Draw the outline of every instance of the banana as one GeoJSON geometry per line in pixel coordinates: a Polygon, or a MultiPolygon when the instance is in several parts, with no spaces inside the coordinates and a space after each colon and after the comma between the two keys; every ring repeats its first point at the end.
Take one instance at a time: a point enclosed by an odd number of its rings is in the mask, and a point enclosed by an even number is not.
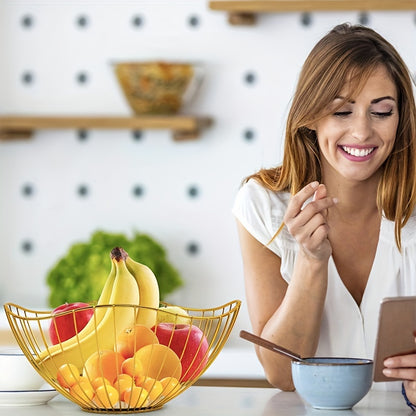
{"type": "Polygon", "coordinates": [[[99,307],[106,304],[113,305],[127,304],[139,305],[139,290],[136,280],[128,270],[126,264],[126,255],[123,249],[116,247],[111,251],[112,267],[92,317],[86,327],[78,334],[64,342],[52,346],[40,353],[37,359],[37,364],[45,369],[51,377],[55,377],[58,369],[63,363],[72,363],[81,371],[85,362],[90,355],[98,350],[113,349],[117,335],[127,327],[131,326],[135,320],[135,308],[129,307],[99,307]]]}
{"type": "Polygon", "coordinates": [[[152,270],[147,266],[135,261],[127,254],[126,263],[127,267],[136,280],[139,288],[140,296],[140,307],[136,318],[136,324],[141,324],[150,328],[151,327],[156,324],[157,310],[160,304],[160,298],[158,282],[152,270]]]}

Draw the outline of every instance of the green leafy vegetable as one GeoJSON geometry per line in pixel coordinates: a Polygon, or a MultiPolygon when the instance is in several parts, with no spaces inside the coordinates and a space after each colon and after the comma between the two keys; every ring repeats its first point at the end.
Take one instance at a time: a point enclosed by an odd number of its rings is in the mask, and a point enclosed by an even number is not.
{"type": "Polygon", "coordinates": [[[119,246],[124,248],[132,259],[148,266],[154,273],[158,281],[161,300],[168,294],[182,286],[183,282],[177,271],[167,259],[165,249],[157,242],[146,234],[135,233],[132,239],[128,239],[124,234],[114,234],[101,231],[96,231],[92,236],[89,242],[83,243],[76,243],[71,246],[66,255],[59,260],[47,274],[47,284],[50,288],[49,305],[54,308],[66,302],[92,302],[98,299],[107,277],[111,268],[110,252],[112,248],[119,246]]]}

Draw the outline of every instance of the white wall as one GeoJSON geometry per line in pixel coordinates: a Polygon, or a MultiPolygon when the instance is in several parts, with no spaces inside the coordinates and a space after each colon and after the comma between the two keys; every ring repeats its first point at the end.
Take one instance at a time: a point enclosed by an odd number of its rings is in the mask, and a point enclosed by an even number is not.
{"type": "MultiPolygon", "coordinates": [[[[46,272],[73,242],[86,240],[98,228],[130,234],[133,230],[148,232],[167,247],[170,259],[186,281],[186,285],[170,299],[176,303],[196,307],[216,306],[236,298],[244,300],[242,269],[235,225],[230,210],[241,179],[259,168],[277,164],[280,160],[285,115],[301,64],[314,43],[334,25],[346,21],[358,23],[361,13],[312,13],[309,25],[302,24],[302,13],[292,13],[261,16],[256,27],[229,27],[225,13],[210,11],[206,0],[78,1],[56,0],[0,0],[0,114],[93,114],[126,115],[130,113],[112,73],[110,62],[123,59],[134,60],[154,59],[199,61],[205,66],[206,78],[198,96],[187,112],[214,117],[216,123],[196,141],[178,143],[172,141],[169,131],[144,131],[141,140],[134,140],[130,130],[110,131],[90,130],[85,140],[80,140],[76,130],[39,131],[30,141],[0,142],[0,302],[11,301],[30,307],[45,307],[48,290],[45,283],[46,272]],[[136,184],[145,188],[143,197],[135,198],[131,190],[136,184]],[[192,256],[186,249],[191,242],[199,245],[199,252],[192,256]],[[85,184],[90,191],[86,197],[79,196],[76,189],[85,184]],[[187,192],[192,185],[198,188],[198,196],[192,199],[187,192]],[[80,73],[87,73],[87,83],[81,84],[76,81],[80,73]],[[136,27],[130,24],[134,16],[140,16],[142,24],[136,27]],[[26,73],[32,75],[32,82],[21,82],[26,73]],[[86,17],[87,26],[77,24],[79,17],[86,17]],[[254,74],[254,83],[246,83],[247,74],[254,74]],[[30,196],[24,193],[25,185],[32,189],[30,196]],[[245,137],[248,130],[252,132],[251,140],[245,137]],[[23,250],[28,242],[31,250],[23,250]]],[[[386,13],[368,13],[368,25],[381,32],[396,46],[412,69],[416,69],[415,14],[408,12],[386,13]]],[[[245,302],[230,344],[246,345],[236,337],[240,328],[250,329],[245,302]]]]}

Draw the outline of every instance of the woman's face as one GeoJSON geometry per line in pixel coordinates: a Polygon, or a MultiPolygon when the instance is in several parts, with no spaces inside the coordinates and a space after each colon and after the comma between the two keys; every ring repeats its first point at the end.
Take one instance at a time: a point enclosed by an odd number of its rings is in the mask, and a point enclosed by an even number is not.
{"type": "Polygon", "coordinates": [[[347,180],[354,181],[364,181],[370,178],[379,171],[380,167],[389,155],[393,147],[399,120],[397,91],[394,83],[383,66],[380,66],[369,78],[361,91],[341,107],[337,108],[349,92],[347,83],[339,95],[329,106],[330,114],[317,122],[315,128],[321,153],[323,172],[324,177],[329,171],[334,170],[347,180]]]}

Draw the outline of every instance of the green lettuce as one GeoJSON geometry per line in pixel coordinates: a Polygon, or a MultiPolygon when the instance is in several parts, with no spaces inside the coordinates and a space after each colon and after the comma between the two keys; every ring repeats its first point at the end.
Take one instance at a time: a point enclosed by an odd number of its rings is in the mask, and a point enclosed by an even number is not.
{"type": "Polygon", "coordinates": [[[178,272],[168,260],[165,249],[149,235],[139,233],[135,233],[132,239],[128,239],[124,234],[117,234],[100,231],[96,231],[88,242],[75,243],[69,249],[66,255],[57,261],[47,274],[46,280],[50,291],[48,301],[50,307],[54,308],[64,303],[83,302],[95,302],[99,297],[102,289],[111,269],[110,251],[117,246],[124,248],[132,259],[148,266],[154,273],[158,281],[161,301],[167,295],[182,286],[183,282],[178,272]]]}

